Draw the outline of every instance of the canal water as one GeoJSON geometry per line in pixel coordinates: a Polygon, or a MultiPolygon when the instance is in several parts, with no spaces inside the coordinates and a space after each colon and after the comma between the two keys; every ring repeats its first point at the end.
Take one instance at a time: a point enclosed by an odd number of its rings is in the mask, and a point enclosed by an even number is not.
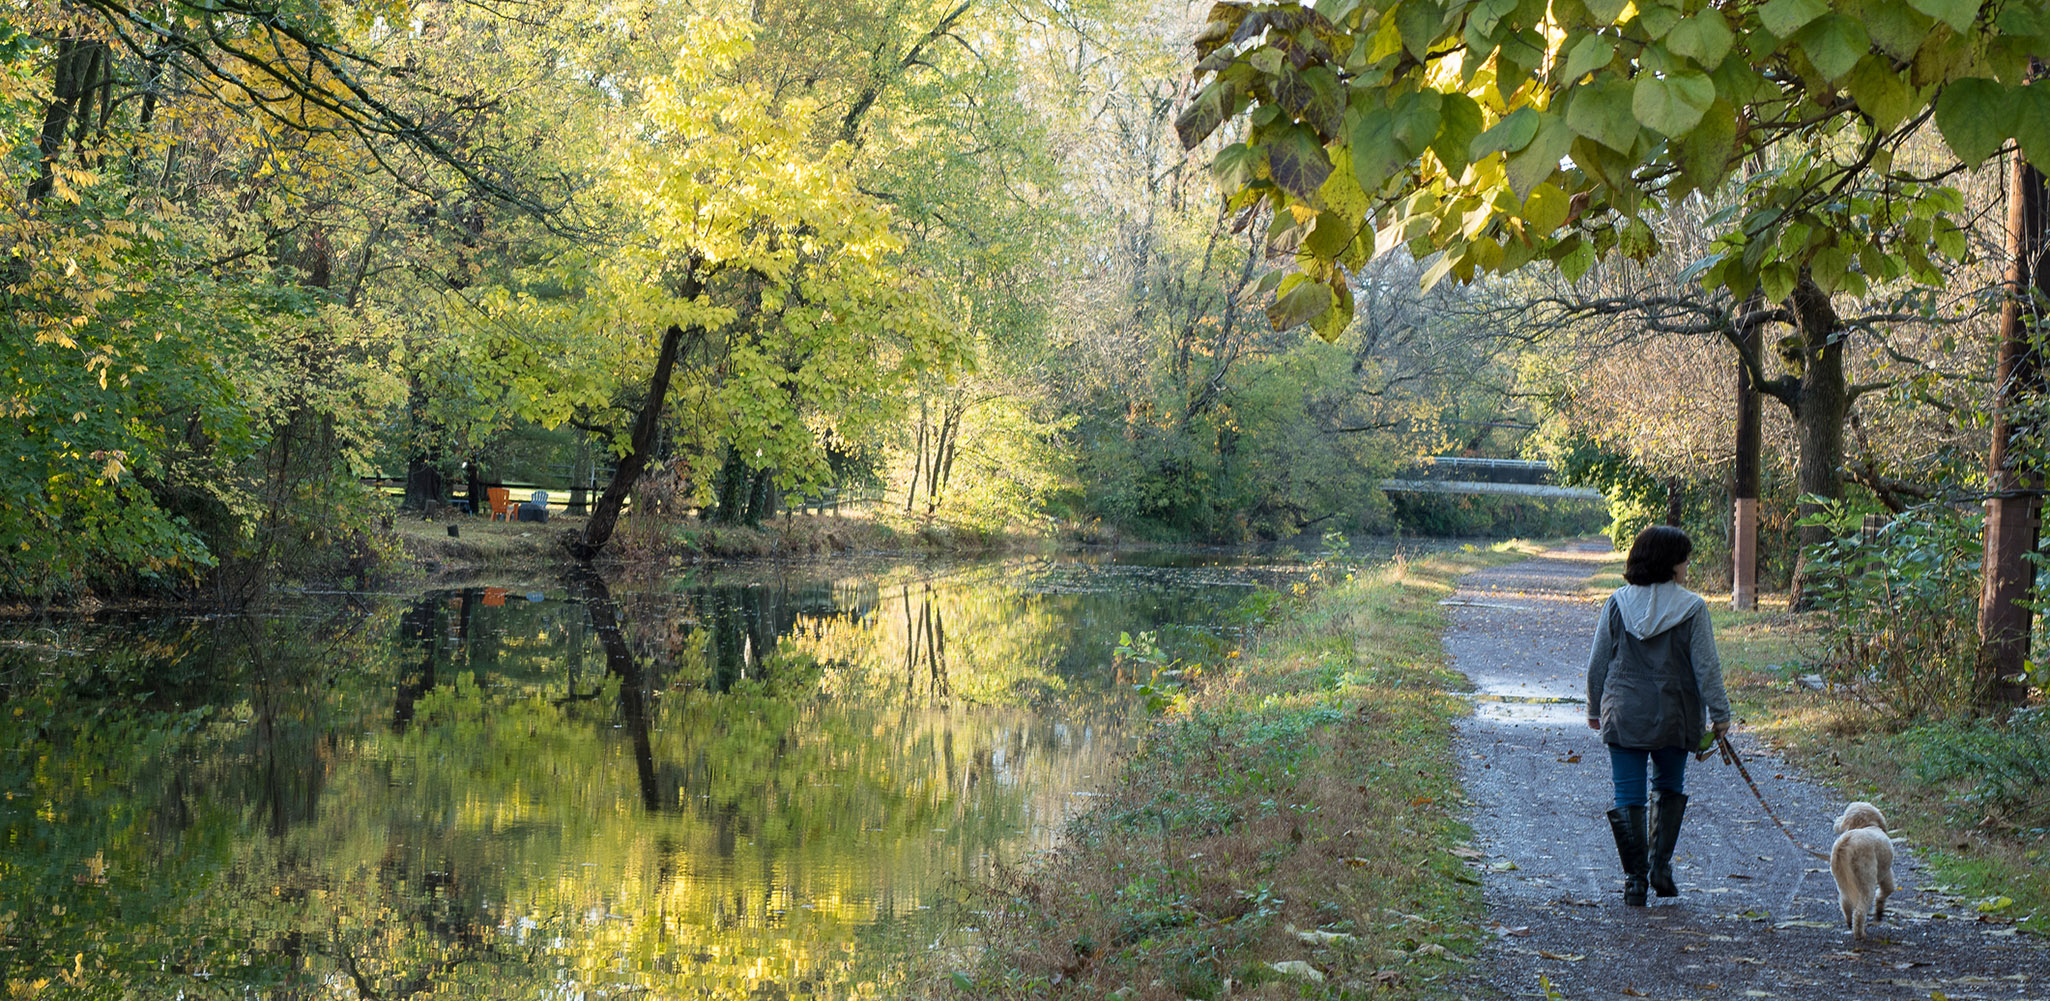
{"type": "Polygon", "coordinates": [[[442,590],[421,594],[303,594],[262,616],[136,619],[0,627],[0,981],[76,997],[862,998],[880,996],[895,961],[974,921],[959,902],[992,868],[1052,844],[1065,822],[1105,787],[1144,725],[1144,697],[1182,662],[1216,662],[1306,569],[1297,563],[1199,557],[1107,557],[868,565],[716,567],[637,589],[589,582],[442,590]]]}

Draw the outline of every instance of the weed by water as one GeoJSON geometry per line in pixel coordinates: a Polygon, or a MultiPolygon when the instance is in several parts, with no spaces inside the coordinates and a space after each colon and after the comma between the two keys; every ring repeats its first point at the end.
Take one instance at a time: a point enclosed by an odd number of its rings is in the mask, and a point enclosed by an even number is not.
{"type": "Polygon", "coordinates": [[[1360,572],[1280,609],[1284,619],[1197,671],[1150,734],[1104,805],[1075,822],[1061,850],[1026,868],[1001,873],[980,900],[982,949],[927,970],[915,985],[923,996],[954,998],[1334,998],[1395,989],[1411,997],[1450,994],[1442,983],[1478,948],[1479,883],[1449,851],[1469,834],[1457,817],[1461,800],[1451,755],[1452,719],[1463,711],[1442,653],[1443,599],[1461,573],[1519,555],[1473,552],[1360,572]]]}

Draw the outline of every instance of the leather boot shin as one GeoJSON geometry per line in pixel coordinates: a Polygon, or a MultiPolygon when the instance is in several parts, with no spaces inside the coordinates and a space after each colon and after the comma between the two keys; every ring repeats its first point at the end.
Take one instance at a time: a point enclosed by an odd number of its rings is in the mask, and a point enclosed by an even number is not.
{"type": "Polygon", "coordinates": [[[1650,860],[1649,883],[1653,891],[1660,897],[1673,897],[1679,894],[1672,872],[1671,861],[1680,831],[1688,797],[1682,794],[1660,790],[1652,802],[1650,810],[1650,860]]]}
{"type": "Polygon", "coordinates": [[[1647,808],[1642,806],[1612,808],[1607,814],[1616,843],[1620,862],[1626,877],[1624,893],[1626,906],[1646,906],[1649,864],[1648,853],[1647,808]]]}

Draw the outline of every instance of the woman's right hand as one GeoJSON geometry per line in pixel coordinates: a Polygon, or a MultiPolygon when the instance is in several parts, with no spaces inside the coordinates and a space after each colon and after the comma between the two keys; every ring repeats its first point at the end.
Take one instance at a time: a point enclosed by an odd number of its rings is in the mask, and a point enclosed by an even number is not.
{"type": "Polygon", "coordinates": [[[1598,718],[1587,718],[1588,728],[1599,731],[1600,729],[1600,722],[1598,718]]]}

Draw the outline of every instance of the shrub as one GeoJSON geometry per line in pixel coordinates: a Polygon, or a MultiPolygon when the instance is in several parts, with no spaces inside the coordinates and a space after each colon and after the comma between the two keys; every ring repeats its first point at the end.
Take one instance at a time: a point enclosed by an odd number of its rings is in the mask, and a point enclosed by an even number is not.
{"type": "Polygon", "coordinates": [[[1812,520],[1835,528],[1835,538],[1808,551],[1816,609],[1826,613],[1824,675],[1884,717],[1900,721],[1956,715],[1970,710],[1982,552],[1979,519],[1944,505],[1930,505],[1904,511],[1873,532],[1862,529],[1866,515],[1873,511],[1845,501],[1830,505],[1812,520]]]}
{"type": "Polygon", "coordinates": [[[1985,719],[1962,725],[1935,725],[1916,728],[1905,735],[1924,750],[1916,769],[1921,780],[1930,784],[1956,784],[1957,791],[1950,798],[1954,806],[1984,815],[1985,819],[2041,834],[2050,824],[2050,754],[2050,712],[2039,706],[2016,711],[2005,725],[1985,719]]]}

